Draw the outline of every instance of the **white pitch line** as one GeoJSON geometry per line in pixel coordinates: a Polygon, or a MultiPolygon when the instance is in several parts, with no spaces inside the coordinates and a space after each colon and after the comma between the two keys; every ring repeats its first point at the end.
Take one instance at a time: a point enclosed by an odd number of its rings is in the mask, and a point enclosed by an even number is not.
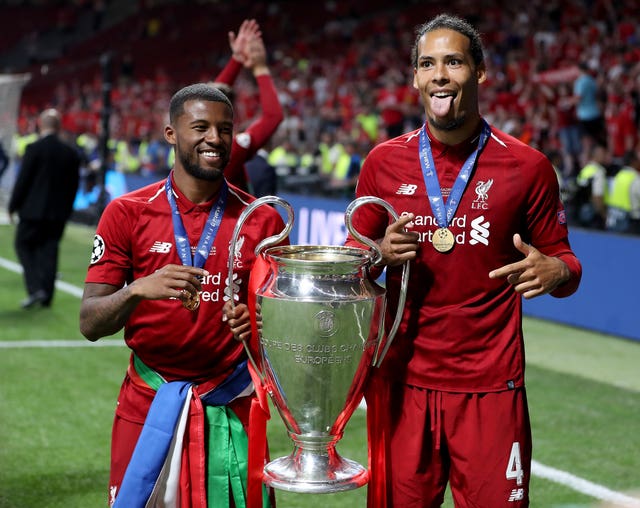
{"type": "MultiPolygon", "coordinates": [[[[531,467],[531,474],[565,486],[573,490],[600,500],[613,503],[618,506],[628,508],[640,508],[640,499],[635,498],[594,483],[561,470],[550,467],[533,460],[531,467]]],[[[13,341],[0,341],[0,349],[15,348],[37,348],[90,347],[125,346],[124,341],[119,339],[102,339],[95,342],[76,340],[51,340],[13,341]]],[[[81,288],[62,281],[56,281],[56,288],[81,299],[83,292],[81,288]]],[[[22,273],[22,267],[16,263],[0,257],[0,266],[18,273],[22,273]]],[[[358,407],[367,410],[364,398],[358,407]]]]}
{"type": "Polygon", "coordinates": [[[567,472],[550,467],[533,460],[531,473],[533,475],[558,483],[577,491],[603,501],[614,503],[616,506],[634,508],[640,508],[640,499],[632,497],[628,495],[611,490],[607,488],[571,474],[567,472]]]}
{"type": "Polygon", "coordinates": [[[22,268],[19,264],[1,257],[0,258],[0,266],[1,266],[9,270],[17,273],[21,273],[23,272],[22,268]]]}
{"type": "MultiPolygon", "coordinates": [[[[80,298],[82,297],[83,292],[82,288],[81,288],[60,280],[55,281],[55,287],[60,290],[67,293],[80,298]]],[[[14,262],[0,257],[0,266],[9,270],[16,273],[22,274],[23,270],[20,264],[14,262]]]]}
{"type": "Polygon", "coordinates": [[[70,348],[93,347],[103,347],[126,346],[124,340],[120,339],[113,339],[105,338],[94,342],[83,340],[34,340],[12,341],[0,341],[0,349],[42,348],[70,348]]]}

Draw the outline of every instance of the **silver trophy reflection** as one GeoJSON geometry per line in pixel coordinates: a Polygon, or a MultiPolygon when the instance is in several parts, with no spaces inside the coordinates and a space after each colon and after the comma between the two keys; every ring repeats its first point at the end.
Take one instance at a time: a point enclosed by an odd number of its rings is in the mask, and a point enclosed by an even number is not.
{"type": "MultiPolygon", "coordinates": [[[[350,247],[309,245],[276,246],[289,234],[293,224],[293,211],[289,203],[275,196],[266,196],[251,203],[240,216],[233,234],[229,251],[233,254],[241,227],[251,213],[264,204],[277,204],[287,209],[288,219],[284,232],[261,241],[256,250],[256,256],[262,256],[269,266],[269,274],[256,292],[256,320],[260,322],[258,344],[259,358],[253,358],[245,342],[245,349],[282,419],[294,444],[292,454],[272,461],[265,466],[263,479],[266,484],[275,488],[302,493],[330,493],[358,488],[368,483],[368,470],[355,461],[341,457],[335,449],[347,423],[362,398],[370,368],[380,365],[397,331],[404,307],[409,271],[408,261],[403,267],[400,297],[394,323],[385,338],[386,291],[369,277],[369,268],[382,257],[377,244],[354,230],[351,218],[358,207],[370,203],[382,206],[397,220],[397,214],[387,202],[377,197],[366,196],[354,200],[345,211],[345,223],[349,232],[371,250],[350,247]]],[[[233,280],[233,255],[229,255],[229,280],[233,280]]]]}

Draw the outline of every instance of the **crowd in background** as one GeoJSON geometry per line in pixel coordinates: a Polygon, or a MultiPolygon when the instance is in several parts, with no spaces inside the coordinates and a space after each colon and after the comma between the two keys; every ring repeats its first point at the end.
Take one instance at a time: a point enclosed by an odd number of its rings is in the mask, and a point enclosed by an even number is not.
{"type": "MultiPolygon", "coordinates": [[[[114,54],[114,83],[111,93],[109,166],[117,173],[164,178],[171,167],[171,154],[162,137],[166,106],[173,91],[188,82],[212,80],[230,56],[226,36],[245,16],[258,19],[269,55],[269,64],[285,117],[266,149],[268,163],[275,167],[279,183],[285,190],[347,196],[352,192],[359,165],[374,144],[422,125],[424,112],[413,87],[410,59],[414,25],[441,11],[462,14],[481,30],[486,48],[489,81],[482,86],[481,111],[497,127],[546,153],[555,165],[572,218],[582,226],[606,229],[608,200],[615,197],[615,179],[621,169],[640,172],[638,161],[640,116],[640,10],[635,0],[531,0],[527,2],[407,1],[389,3],[376,0],[325,1],[313,6],[303,2],[140,1],[125,21],[108,26],[109,2],[77,1],[78,9],[93,9],[101,15],[94,38],[76,47],[67,47],[57,60],[47,63],[48,73],[25,88],[18,125],[23,144],[34,129],[34,120],[43,107],[52,106],[63,112],[63,127],[86,153],[88,184],[101,164],[99,146],[103,93],[103,70],[94,65],[90,73],[80,65],[76,72],[56,81],[55,66],[66,67],[108,50],[114,54]],[[577,97],[578,81],[595,91],[595,97],[586,108],[577,97]],[[597,180],[584,168],[597,163],[597,180]],[[335,166],[342,156],[340,172],[335,166]]],[[[234,84],[234,105],[238,129],[252,120],[259,108],[256,83],[249,73],[243,73],[234,84]]],[[[43,62],[30,63],[41,69],[43,62]]],[[[611,222],[609,229],[621,230],[611,222]]]]}

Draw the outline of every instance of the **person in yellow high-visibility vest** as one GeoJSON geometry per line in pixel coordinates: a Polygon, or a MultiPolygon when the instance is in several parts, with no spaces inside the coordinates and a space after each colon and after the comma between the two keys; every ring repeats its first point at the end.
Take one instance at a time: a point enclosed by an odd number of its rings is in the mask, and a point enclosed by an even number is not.
{"type": "Polygon", "coordinates": [[[627,164],[620,169],[614,178],[607,203],[607,221],[606,226],[608,230],[616,232],[627,233],[640,233],[640,155],[637,149],[629,154],[627,164]]]}
{"type": "Polygon", "coordinates": [[[344,151],[339,155],[328,183],[326,191],[331,195],[341,195],[352,198],[363,161],[362,157],[358,150],[358,144],[354,141],[349,141],[344,144],[344,151]]]}
{"type": "Polygon", "coordinates": [[[124,173],[136,173],[140,168],[140,161],[138,158],[136,149],[134,149],[132,141],[124,139],[115,140],[115,151],[114,158],[118,170],[124,173]]]}
{"type": "Polygon", "coordinates": [[[576,197],[577,219],[581,226],[600,229],[604,228],[607,214],[606,203],[608,196],[607,168],[610,158],[610,154],[606,147],[599,145],[593,145],[588,163],[579,171],[576,180],[577,188],[576,197]]]}
{"type": "Polygon", "coordinates": [[[38,134],[35,132],[23,135],[17,135],[15,139],[15,148],[16,146],[15,152],[17,157],[21,158],[23,157],[27,146],[32,143],[38,140],[38,134]]]}
{"type": "Polygon", "coordinates": [[[278,176],[283,177],[288,175],[295,174],[299,163],[299,157],[295,146],[287,139],[283,139],[282,143],[272,149],[267,158],[267,162],[274,167],[278,176]]]}
{"type": "Polygon", "coordinates": [[[318,165],[321,177],[326,180],[330,180],[332,174],[336,163],[340,155],[345,152],[343,144],[336,140],[336,134],[332,131],[326,130],[321,133],[321,135],[317,153],[318,157],[318,165]]]}

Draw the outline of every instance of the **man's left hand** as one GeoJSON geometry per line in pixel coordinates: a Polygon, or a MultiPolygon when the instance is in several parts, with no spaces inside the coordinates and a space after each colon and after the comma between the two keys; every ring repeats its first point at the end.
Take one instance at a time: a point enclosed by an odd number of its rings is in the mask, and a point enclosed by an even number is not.
{"type": "Polygon", "coordinates": [[[490,272],[489,277],[493,279],[506,277],[508,283],[514,286],[515,291],[527,299],[550,293],[570,278],[570,273],[566,264],[559,258],[544,255],[537,248],[523,242],[519,234],[515,234],[513,238],[514,246],[526,257],[522,260],[499,268],[490,272]]]}

